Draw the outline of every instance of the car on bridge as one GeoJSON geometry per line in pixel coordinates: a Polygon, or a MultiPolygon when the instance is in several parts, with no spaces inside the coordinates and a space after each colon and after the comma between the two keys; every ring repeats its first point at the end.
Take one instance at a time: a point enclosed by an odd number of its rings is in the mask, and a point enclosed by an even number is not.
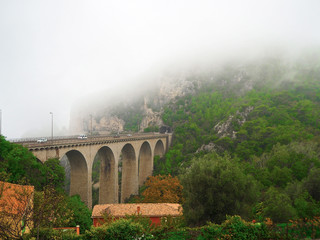
{"type": "Polygon", "coordinates": [[[45,138],[41,138],[37,140],[37,143],[42,143],[47,142],[47,139],[45,138]]]}
{"type": "Polygon", "coordinates": [[[78,139],[87,139],[87,136],[84,134],[82,134],[78,136],[78,139]]]}

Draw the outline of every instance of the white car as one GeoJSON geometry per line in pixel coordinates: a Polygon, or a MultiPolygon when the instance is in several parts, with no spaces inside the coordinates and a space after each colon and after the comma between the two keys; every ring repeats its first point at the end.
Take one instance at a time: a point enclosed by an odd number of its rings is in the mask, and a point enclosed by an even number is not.
{"type": "Polygon", "coordinates": [[[37,143],[42,143],[47,142],[47,139],[45,138],[41,138],[37,140],[37,143]]]}
{"type": "Polygon", "coordinates": [[[87,139],[87,136],[83,134],[82,134],[78,136],[78,139],[87,139]]]}

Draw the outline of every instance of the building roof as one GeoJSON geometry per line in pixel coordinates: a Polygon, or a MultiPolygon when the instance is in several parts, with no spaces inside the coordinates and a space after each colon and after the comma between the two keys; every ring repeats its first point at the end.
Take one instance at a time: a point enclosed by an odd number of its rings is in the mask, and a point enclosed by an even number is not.
{"type": "Polygon", "coordinates": [[[9,183],[0,181],[0,212],[4,212],[12,214],[24,213],[25,210],[29,203],[32,196],[33,196],[34,190],[34,186],[27,186],[9,183]]]}
{"type": "Polygon", "coordinates": [[[95,205],[92,214],[92,218],[97,218],[102,217],[104,213],[111,215],[115,217],[125,217],[126,215],[141,214],[142,216],[151,217],[177,216],[182,216],[182,207],[180,204],[172,203],[136,203],[134,204],[109,204],[95,205]]]}

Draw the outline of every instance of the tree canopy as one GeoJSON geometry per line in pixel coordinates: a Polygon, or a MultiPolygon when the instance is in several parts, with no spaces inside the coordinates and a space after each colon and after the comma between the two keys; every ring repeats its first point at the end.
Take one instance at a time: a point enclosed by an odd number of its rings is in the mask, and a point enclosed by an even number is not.
{"type": "Polygon", "coordinates": [[[182,186],[179,181],[178,177],[173,177],[170,175],[158,175],[156,176],[150,176],[147,180],[144,185],[144,189],[141,194],[141,197],[136,199],[136,202],[153,203],[183,203],[182,190],[182,186]]]}
{"type": "Polygon", "coordinates": [[[258,191],[257,184],[253,177],[245,174],[243,170],[238,164],[231,161],[230,157],[226,155],[222,157],[216,154],[207,154],[205,156],[193,159],[191,166],[181,175],[181,181],[184,188],[183,192],[184,192],[185,201],[183,205],[184,215],[189,223],[196,225],[200,225],[205,223],[208,221],[213,221],[220,224],[225,218],[227,214],[229,215],[240,214],[248,217],[250,214],[250,209],[247,207],[254,202],[258,196],[258,191]]]}

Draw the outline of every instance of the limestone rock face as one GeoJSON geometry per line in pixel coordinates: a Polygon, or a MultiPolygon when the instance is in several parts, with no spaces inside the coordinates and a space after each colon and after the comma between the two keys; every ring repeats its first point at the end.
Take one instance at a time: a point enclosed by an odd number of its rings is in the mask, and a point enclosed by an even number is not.
{"type": "Polygon", "coordinates": [[[143,130],[144,129],[150,126],[159,126],[163,125],[163,122],[161,116],[161,112],[153,112],[153,110],[147,106],[147,99],[145,96],[144,100],[143,113],[144,113],[142,121],[141,121],[139,129],[143,130]]]}
{"type": "Polygon", "coordinates": [[[222,149],[220,147],[211,142],[206,145],[204,144],[198,149],[197,149],[196,153],[203,152],[210,152],[215,151],[213,152],[218,152],[222,149]]]}
{"type": "Polygon", "coordinates": [[[116,133],[121,132],[123,131],[125,122],[121,119],[116,116],[103,116],[100,120],[99,122],[94,121],[93,124],[93,129],[101,133],[103,132],[106,133],[116,133]]]}
{"type": "MultiPolygon", "coordinates": [[[[221,76],[215,72],[179,71],[171,71],[165,72],[157,76],[155,75],[150,76],[142,82],[130,87],[113,91],[109,91],[92,99],[99,99],[95,102],[84,101],[80,104],[72,111],[70,123],[70,129],[77,134],[81,133],[92,132],[102,134],[108,134],[117,132],[121,132],[128,128],[128,125],[139,127],[138,131],[143,132],[145,128],[153,126],[161,127],[163,124],[162,115],[164,105],[170,102],[175,102],[177,98],[189,94],[194,94],[200,88],[209,81],[216,82],[216,86],[221,86],[228,87],[229,85],[237,88],[239,94],[251,90],[253,86],[252,76],[243,67],[235,68],[230,71],[224,71],[221,76]]],[[[252,111],[248,109],[242,113],[238,112],[234,116],[230,116],[227,121],[218,123],[215,127],[215,129],[221,137],[228,136],[233,138],[237,137],[231,126],[236,120],[240,125],[245,119],[246,111],[252,111]]]]}
{"type": "Polygon", "coordinates": [[[219,122],[216,126],[215,124],[214,129],[221,138],[224,137],[230,137],[234,139],[236,138],[236,132],[233,128],[234,124],[239,124],[237,125],[242,126],[246,121],[248,115],[254,108],[251,106],[249,106],[242,112],[237,111],[235,115],[234,116],[232,115],[224,122],[219,122]]]}
{"type": "Polygon", "coordinates": [[[139,122],[139,131],[143,132],[145,128],[152,126],[162,127],[163,121],[161,117],[163,110],[163,106],[171,101],[174,101],[176,97],[184,96],[186,94],[193,93],[201,85],[199,80],[193,79],[187,79],[187,74],[179,72],[179,73],[164,75],[156,79],[152,79],[154,82],[153,88],[150,88],[146,91],[136,92],[134,90],[131,94],[135,93],[138,95],[133,97],[128,95],[128,97],[120,99],[117,98],[113,101],[109,101],[105,105],[101,104],[98,109],[96,106],[88,106],[84,109],[78,106],[72,110],[70,124],[70,128],[74,134],[86,133],[105,134],[120,132],[124,131],[126,123],[126,115],[134,116],[136,114],[142,116],[142,118],[139,122]]]}

